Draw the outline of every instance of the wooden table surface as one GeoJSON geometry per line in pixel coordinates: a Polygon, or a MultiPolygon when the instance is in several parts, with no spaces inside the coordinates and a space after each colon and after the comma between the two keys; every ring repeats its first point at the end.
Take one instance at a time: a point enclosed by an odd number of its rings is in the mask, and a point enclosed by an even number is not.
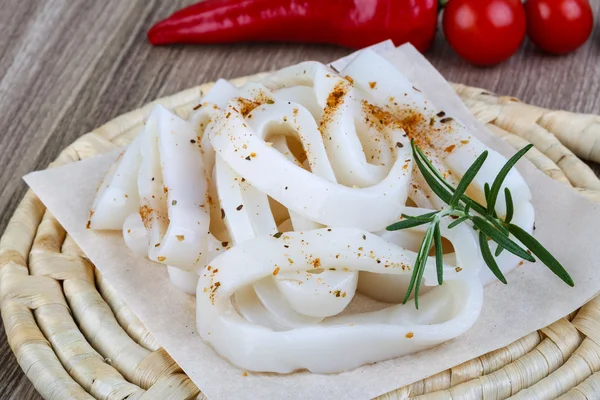
{"type": "MultiPolygon", "coordinates": [[[[56,157],[61,150],[81,135],[124,112],[135,109],[149,101],[219,77],[230,78],[281,67],[305,60],[329,61],[349,53],[348,49],[331,46],[268,44],[220,46],[180,46],[153,48],[146,42],[145,33],[151,24],[192,1],[126,0],[87,1],[83,0],[2,0],[0,17],[0,156],[0,232],[2,232],[26,189],[20,177],[28,172],[43,168],[56,157]]],[[[471,66],[457,57],[439,35],[434,48],[426,55],[448,80],[485,88],[500,94],[509,94],[536,105],[579,112],[600,113],[600,28],[597,22],[593,37],[579,51],[564,57],[554,57],[542,54],[527,41],[515,57],[500,66],[484,69],[471,66]]],[[[41,398],[20,369],[7,343],[6,334],[0,325],[0,398],[24,400],[41,398]]],[[[596,15],[600,15],[600,1],[592,0],[596,15]]]]}

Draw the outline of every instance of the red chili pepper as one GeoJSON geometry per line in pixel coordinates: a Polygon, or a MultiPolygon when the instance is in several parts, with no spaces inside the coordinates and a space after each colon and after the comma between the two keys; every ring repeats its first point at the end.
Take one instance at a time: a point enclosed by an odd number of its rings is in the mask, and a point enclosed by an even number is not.
{"type": "Polygon", "coordinates": [[[205,0],[176,12],[168,18],[154,25],[148,32],[148,40],[155,45],[178,43],[196,43],[200,44],[263,41],[326,43],[358,48],[368,46],[390,38],[397,46],[408,41],[421,51],[428,50],[435,35],[437,19],[437,0],[205,0]]]}

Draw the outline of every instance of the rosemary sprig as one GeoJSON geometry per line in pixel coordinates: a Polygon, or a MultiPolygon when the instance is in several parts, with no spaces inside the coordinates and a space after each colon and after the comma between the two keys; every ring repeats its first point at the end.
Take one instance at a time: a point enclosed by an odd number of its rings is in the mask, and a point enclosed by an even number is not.
{"type": "Polygon", "coordinates": [[[528,145],[511,157],[501,169],[491,184],[485,183],[484,188],[485,206],[468,197],[465,193],[486,160],[488,152],[484,151],[467,170],[455,188],[446,181],[443,176],[427,158],[421,149],[411,139],[411,146],[415,163],[430,188],[448,207],[442,210],[416,216],[401,215],[403,219],[387,227],[389,231],[405,229],[428,224],[423,242],[419,248],[409,284],[403,303],[407,302],[414,289],[415,305],[418,309],[418,297],[419,289],[432,246],[435,248],[435,256],[438,285],[443,284],[443,263],[442,240],[440,229],[441,218],[451,218],[456,219],[448,225],[449,230],[464,222],[470,222],[473,229],[479,232],[478,236],[481,253],[486,264],[498,279],[503,283],[508,283],[495,259],[505,250],[527,261],[536,262],[534,255],[562,280],[570,286],[574,286],[573,280],[561,264],[530,234],[511,222],[514,215],[514,205],[512,195],[509,189],[505,187],[504,192],[506,207],[506,214],[503,219],[497,216],[495,206],[504,181],[510,171],[533,145],[528,145]],[[490,248],[490,240],[498,244],[494,255],[490,248]]]}

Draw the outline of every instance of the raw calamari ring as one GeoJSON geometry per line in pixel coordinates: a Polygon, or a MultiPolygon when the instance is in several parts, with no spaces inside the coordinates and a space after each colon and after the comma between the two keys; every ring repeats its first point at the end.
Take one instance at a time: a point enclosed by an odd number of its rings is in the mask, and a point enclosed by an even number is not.
{"type": "Polygon", "coordinates": [[[203,159],[195,140],[196,136],[190,124],[175,115],[162,106],[156,105],[149,117],[142,135],[141,148],[142,160],[138,181],[138,189],[141,200],[140,214],[149,236],[148,256],[152,260],[192,272],[206,263],[209,222],[208,206],[206,202],[207,183],[204,173],[203,159]]]}
{"type": "MultiPolygon", "coordinates": [[[[330,231],[324,229],[301,233],[295,232],[287,233],[279,238],[264,236],[238,244],[212,261],[202,272],[197,289],[197,328],[202,338],[213,346],[217,352],[234,364],[246,370],[285,373],[303,369],[318,373],[341,372],[369,363],[397,357],[425,349],[458,336],[470,328],[476,321],[482,306],[483,289],[477,276],[466,270],[458,272],[454,267],[444,269],[445,283],[422,296],[420,309],[416,312],[412,304],[391,306],[382,310],[326,319],[322,324],[283,331],[277,331],[249,322],[236,312],[231,300],[232,295],[242,288],[271,275],[276,271],[290,271],[313,268],[312,260],[319,258],[325,268],[340,268],[348,266],[354,271],[365,271],[384,274],[410,274],[416,255],[367,232],[351,228],[335,228],[330,231]]],[[[428,263],[423,284],[435,284],[435,264],[428,263]]]]}
{"type": "MultiPolygon", "coordinates": [[[[483,189],[486,182],[491,183],[507,160],[494,150],[488,148],[465,129],[460,122],[436,108],[434,103],[417,88],[389,61],[384,57],[371,50],[365,49],[340,73],[351,76],[354,86],[369,94],[378,106],[383,107],[398,118],[404,126],[408,126],[408,134],[421,146],[430,159],[437,159],[446,164],[447,168],[441,170],[442,174],[450,170],[456,177],[446,176],[446,179],[459,179],[478,156],[486,149],[489,153],[486,161],[471,185],[469,193],[479,200],[483,198],[483,189]]],[[[509,173],[500,191],[507,187],[511,190],[515,205],[531,201],[531,192],[521,175],[514,168],[509,173]]],[[[496,209],[500,216],[505,215],[505,204],[503,196],[499,196],[496,209]]]]}
{"type": "Polygon", "coordinates": [[[212,146],[228,165],[240,175],[244,176],[252,186],[283,204],[291,210],[310,220],[329,226],[353,226],[369,231],[381,230],[399,218],[408,194],[408,188],[412,167],[412,154],[402,130],[393,130],[391,134],[394,141],[407,144],[393,148],[396,159],[389,173],[381,182],[366,188],[351,188],[327,181],[297,166],[254,134],[255,133],[246,123],[240,110],[243,104],[238,101],[232,101],[216,122],[210,133],[212,146]]]}
{"type": "MultiPolygon", "coordinates": [[[[242,289],[236,296],[236,303],[238,311],[250,320],[260,321],[275,329],[282,329],[309,324],[318,323],[321,319],[302,315],[293,309],[277,289],[271,277],[266,277],[253,285],[242,289]]],[[[217,154],[215,169],[217,186],[221,208],[224,214],[225,223],[235,245],[254,239],[257,234],[267,235],[276,233],[276,228],[272,217],[271,227],[268,220],[262,226],[262,231],[255,232],[248,209],[250,208],[245,201],[241,186],[241,176],[237,175],[217,154]]]]}
{"type": "Polygon", "coordinates": [[[112,165],[102,183],[94,200],[90,213],[89,228],[96,230],[121,230],[126,219],[130,214],[138,211],[140,202],[137,187],[137,177],[141,162],[140,147],[141,135],[138,135],[119,158],[112,165]]]}

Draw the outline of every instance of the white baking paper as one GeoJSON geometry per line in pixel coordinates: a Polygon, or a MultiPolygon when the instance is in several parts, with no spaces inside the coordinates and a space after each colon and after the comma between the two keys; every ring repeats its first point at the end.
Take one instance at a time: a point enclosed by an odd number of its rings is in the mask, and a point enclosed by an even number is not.
{"type": "MultiPolygon", "coordinates": [[[[540,263],[523,265],[508,275],[509,285],[495,283],[486,287],[484,305],[480,318],[474,327],[461,337],[424,352],[362,367],[346,373],[322,375],[303,372],[284,375],[244,372],[220,358],[195,332],[195,311],[194,298],[181,292],[171,285],[163,266],[135,256],[125,246],[120,233],[97,232],[85,229],[89,211],[99,183],[117,154],[113,153],[76,163],[27,175],[24,179],[159,342],[197,385],[211,400],[226,399],[369,399],[421,379],[508,344],[561,318],[582,305],[600,290],[600,250],[597,241],[600,224],[600,206],[592,203],[544,175],[526,161],[520,162],[519,169],[531,187],[536,214],[536,235],[568,269],[577,284],[574,289],[564,284],[540,263]]],[[[412,46],[406,45],[385,54],[391,61],[446,114],[461,120],[469,130],[491,147],[509,157],[515,151],[487,131],[469,112],[442,76],[412,46]]]]}

